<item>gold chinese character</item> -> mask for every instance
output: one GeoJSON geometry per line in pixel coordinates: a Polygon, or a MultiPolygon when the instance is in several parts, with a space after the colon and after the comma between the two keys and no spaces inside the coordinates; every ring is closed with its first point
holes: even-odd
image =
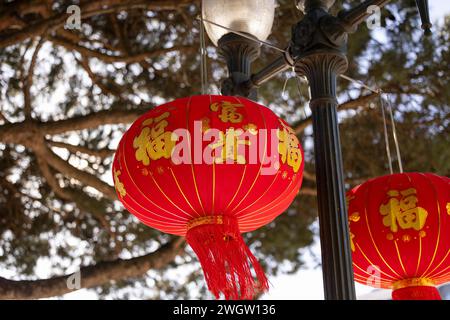
{"type": "Polygon", "coordinates": [[[224,122],[238,123],[242,122],[243,118],[243,115],[237,112],[237,108],[243,107],[243,105],[242,104],[232,103],[228,101],[220,101],[222,102],[217,102],[210,105],[210,109],[215,112],[219,111],[219,107],[221,112],[219,116],[218,117],[224,122]]]}
{"type": "Polygon", "coordinates": [[[386,227],[390,227],[392,232],[397,232],[399,227],[402,229],[408,229],[421,230],[425,223],[428,213],[423,207],[417,207],[418,200],[415,188],[411,188],[400,191],[398,190],[391,190],[386,194],[390,197],[387,202],[380,205],[379,210],[380,214],[383,215],[383,223],[386,227]]]}
{"type": "Polygon", "coordinates": [[[349,208],[349,204],[351,200],[355,199],[355,196],[353,195],[349,196],[351,195],[346,195],[346,204],[347,208],[349,208]]]}
{"type": "Polygon", "coordinates": [[[124,185],[119,179],[119,175],[121,175],[121,171],[119,170],[115,170],[114,173],[114,184],[117,191],[120,195],[122,198],[126,195],[126,191],[124,185]]]}
{"type": "MultiPolygon", "coordinates": [[[[350,223],[353,222],[357,222],[360,220],[360,216],[358,212],[355,212],[350,215],[349,214],[348,223],[350,229],[350,223]]],[[[355,246],[353,240],[355,236],[351,231],[349,231],[350,237],[350,243],[352,252],[356,251],[355,250],[355,246]]],[[[346,202],[347,206],[348,209],[350,201],[354,199],[356,197],[354,196],[348,196],[347,194],[346,198],[346,202]]]]}
{"type": "Polygon", "coordinates": [[[231,160],[236,163],[241,164],[245,164],[246,162],[245,156],[238,152],[240,148],[237,147],[240,145],[251,145],[251,141],[241,138],[240,136],[244,131],[240,129],[229,128],[226,132],[219,132],[219,137],[218,141],[210,144],[209,147],[215,151],[215,163],[225,163],[227,159],[231,160]]]}
{"type": "Polygon", "coordinates": [[[202,132],[205,132],[210,129],[210,119],[206,118],[202,118],[201,120],[202,124],[202,132]]]}
{"type": "Polygon", "coordinates": [[[353,240],[355,236],[352,232],[348,233],[350,234],[350,243],[352,252],[356,251],[355,250],[355,246],[353,240]]]}
{"type": "MultiPolygon", "coordinates": [[[[354,212],[350,214],[349,215],[349,222],[358,222],[360,220],[360,216],[359,212],[354,212]]],[[[346,202],[347,210],[349,210],[349,205],[351,200],[355,199],[355,196],[353,195],[346,195],[346,202]]]]}
{"type": "Polygon", "coordinates": [[[175,145],[176,141],[172,140],[172,132],[164,132],[164,133],[152,139],[147,146],[147,151],[149,155],[151,160],[157,160],[161,158],[169,159],[172,153],[172,151],[175,145]]]}
{"type": "MultiPolygon", "coordinates": [[[[164,113],[160,115],[155,118],[150,118],[145,120],[141,125],[142,127],[146,126],[150,126],[154,123],[158,123],[167,118],[171,115],[170,114],[169,112],[164,112],[164,113]]],[[[164,125],[167,126],[167,125],[168,124],[164,125]]]]}
{"type": "Polygon", "coordinates": [[[169,124],[167,119],[171,113],[166,112],[157,117],[145,120],[142,124],[143,128],[138,136],[133,140],[133,146],[136,150],[135,155],[137,160],[142,162],[145,165],[149,165],[150,160],[157,160],[163,157],[167,159],[170,158],[171,154],[176,142],[172,137],[172,131],[165,131],[165,129],[169,124]]]}
{"type": "Polygon", "coordinates": [[[256,135],[258,132],[258,128],[255,124],[251,123],[249,123],[245,125],[244,124],[243,129],[248,131],[249,132],[253,135],[256,135]]]}
{"type": "Polygon", "coordinates": [[[298,171],[300,167],[302,162],[302,158],[301,151],[299,147],[299,142],[293,130],[280,121],[283,127],[282,129],[278,129],[277,133],[279,141],[278,147],[278,151],[281,156],[281,163],[287,163],[288,166],[292,167],[294,172],[298,171]]]}
{"type": "Polygon", "coordinates": [[[136,160],[140,161],[145,165],[149,165],[150,160],[147,153],[147,146],[150,139],[150,130],[148,127],[144,127],[146,128],[143,128],[139,135],[133,140],[133,147],[138,150],[136,150],[135,154],[136,160]]]}
{"type": "Polygon", "coordinates": [[[409,242],[411,241],[411,237],[407,234],[406,234],[402,236],[402,241],[405,242],[409,242]]]}
{"type": "Polygon", "coordinates": [[[360,214],[358,212],[354,212],[349,216],[349,220],[353,222],[358,222],[360,219],[360,214]]]}

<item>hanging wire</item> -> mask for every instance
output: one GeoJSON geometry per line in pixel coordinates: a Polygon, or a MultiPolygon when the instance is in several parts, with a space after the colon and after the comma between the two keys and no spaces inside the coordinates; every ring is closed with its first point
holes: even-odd
{"type": "MultiPolygon", "coordinates": [[[[233,29],[214,22],[207,19],[204,19],[202,15],[200,15],[196,18],[202,23],[201,34],[203,31],[203,35],[200,36],[203,37],[203,43],[204,41],[204,26],[203,28],[205,22],[234,33],[239,35],[245,38],[276,50],[283,53],[287,53],[286,49],[283,49],[269,43],[250,36],[247,34],[233,29]]],[[[366,84],[359,80],[354,79],[348,76],[340,74],[340,77],[367,89],[372,92],[380,94],[381,90],[376,88],[375,89],[368,86],[366,84]]],[[[301,78],[306,78],[305,76],[301,78]]],[[[286,86],[286,82],[284,86],[286,86]]],[[[299,79],[299,77],[296,78],[299,79]]]]}
{"type": "Polygon", "coordinates": [[[379,95],[380,99],[380,104],[382,113],[386,151],[390,173],[393,174],[392,162],[392,158],[390,150],[389,138],[388,134],[386,117],[385,112],[386,106],[389,112],[392,129],[392,133],[396,150],[398,164],[400,173],[403,173],[403,169],[399,145],[396,132],[395,123],[392,111],[392,107],[390,101],[385,93],[386,98],[383,100],[383,93],[381,89],[377,88],[371,88],[361,81],[357,80],[345,75],[340,75],[340,77],[367,89],[368,90],[379,95]]]}
{"type": "Polygon", "coordinates": [[[243,37],[248,39],[266,46],[281,52],[284,53],[287,51],[269,43],[250,36],[248,34],[238,31],[232,29],[214,22],[203,18],[202,16],[196,18],[199,19],[203,22],[206,22],[215,26],[219,27],[223,29],[239,35],[243,37]]]}
{"type": "Polygon", "coordinates": [[[399,145],[397,136],[396,132],[395,121],[393,115],[391,102],[386,94],[386,100],[390,117],[392,128],[392,132],[394,140],[396,151],[398,163],[400,173],[403,173],[403,167],[402,162],[399,145]]]}
{"type": "Polygon", "coordinates": [[[201,91],[202,95],[207,94],[208,81],[207,78],[207,63],[206,59],[207,55],[206,46],[205,35],[204,22],[203,15],[200,15],[200,46],[201,64],[200,68],[201,78],[201,91]]]}
{"type": "MultiPolygon", "coordinates": [[[[301,88],[302,82],[304,82],[308,83],[306,77],[295,76],[297,85],[297,88],[300,96],[302,95],[301,88]]],[[[305,105],[302,109],[303,117],[305,120],[307,117],[306,110],[306,106],[305,105]]],[[[308,101],[312,100],[311,99],[311,94],[309,84],[308,86],[308,101]]]]}
{"type": "Polygon", "coordinates": [[[284,82],[283,88],[282,91],[281,96],[286,99],[289,97],[287,96],[286,95],[286,89],[289,78],[288,76],[287,76],[284,82]]]}
{"type": "Polygon", "coordinates": [[[353,83],[365,88],[370,91],[374,93],[380,94],[381,92],[382,91],[378,88],[372,88],[366,85],[366,84],[359,80],[354,79],[346,75],[341,74],[340,77],[353,83]]]}
{"type": "Polygon", "coordinates": [[[382,111],[383,123],[384,136],[385,140],[385,144],[388,161],[389,168],[390,174],[393,174],[392,161],[392,159],[390,151],[390,146],[387,128],[387,125],[385,113],[385,106],[383,98],[381,92],[379,95],[381,111],[382,111]]]}
{"type": "MultiPolygon", "coordinates": [[[[352,78],[346,75],[341,74],[340,77],[344,79],[360,86],[380,96],[380,101],[382,112],[384,128],[384,133],[386,145],[386,151],[388,159],[390,173],[393,174],[392,160],[389,143],[385,113],[385,105],[383,101],[386,101],[390,117],[392,128],[392,132],[398,161],[399,171],[403,174],[403,168],[399,146],[391,104],[388,98],[384,100],[382,96],[383,93],[381,89],[370,87],[363,82],[352,78]]],[[[202,62],[201,72],[202,82],[202,93],[205,94],[207,83],[206,56],[204,28],[204,22],[205,22],[234,33],[265,46],[269,47],[283,53],[287,51],[267,42],[257,39],[239,31],[234,30],[209,20],[205,19],[200,15],[196,18],[201,22],[200,35],[201,40],[202,62]]],[[[302,79],[298,76],[296,76],[298,90],[301,95],[300,86],[302,79]]],[[[282,94],[285,93],[287,82],[289,78],[287,78],[284,84],[282,94]]],[[[309,101],[311,98],[310,87],[308,87],[309,91],[309,101]]],[[[306,118],[306,113],[303,108],[304,115],[306,118]]]]}

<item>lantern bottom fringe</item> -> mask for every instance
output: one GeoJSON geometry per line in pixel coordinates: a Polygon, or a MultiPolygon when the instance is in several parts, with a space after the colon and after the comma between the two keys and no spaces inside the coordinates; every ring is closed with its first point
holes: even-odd
{"type": "Polygon", "coordinates": [[[433,286],[410,286],[398,289],[397,289],[392,292],[392,296],[393,300],[442,300],[439,292],[437,288],[433,286]]]}
{"type": "Polygon", "coordinates": [[[217,299],[222,295],[227,299],[251,299],[258,295],[268,290],[268,280],[262,268],[245,243],[240,233],[236,219],[231,217],[222,216],[214,222],[197,225],[188,230],[186,234],[186,240],[196,254],[201,264],[208,287],[217,299]]]}

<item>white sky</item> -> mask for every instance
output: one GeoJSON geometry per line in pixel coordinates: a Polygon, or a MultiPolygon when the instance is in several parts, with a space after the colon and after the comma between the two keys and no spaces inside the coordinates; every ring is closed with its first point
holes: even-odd
{"type": "MultiPolygon", "coordinates": [[[[287,300],[295,300],[300,299],[304,300],[319,299],[324,299],[323,286],[321,269],[316,267],[311,255],[306,250],[303,256],[306,265],[296,273],[291,275],[282,275],[270,278],[271,287],[268,293],[263,296],[262,299],[287,300]]],[[[450,0],[429,0],[431,18],[433,23],[437,22],[442,23],[444,16],[450,14],[450,0]]],[[[358,284],[356,284],[356,290],[358,298],[367,299],[387,299],[390,295],[390,290],[382,290],[374,293],[372,288],[358,284]]],[[[96,294],[83,289],[65,295],[63,299],[98,299],[96,294]]],[[[50,265],[48,261],[44,260],[40,260],[36,269],[36,275],[41,278],[48,278],[51,274],[50,265]]],[[[316,243],[310,248],[315,257],[320,257],[320,246],[318,237],[316,237],[316,243]]],[[[5,277],[13,277],[15,274],[6,270],[1,270],[0,274],[5,277]]],[[[68,270],[68,272],[73,272],[76,270],[68,270]]]]}
{"type": "Polygon", "coordinates": [[[429,0],[430,12],[430,16],[433,23],[437,22],[442,22],[444,16],[449,14],[450,12],[450,1],[446,0],[429,0]]]}

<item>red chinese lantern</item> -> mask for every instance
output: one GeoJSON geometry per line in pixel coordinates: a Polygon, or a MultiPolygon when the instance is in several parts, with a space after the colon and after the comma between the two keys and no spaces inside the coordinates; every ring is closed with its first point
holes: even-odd
{"type": "Polygon", "coordinates": [[[124,206],[143,223],[166,233],[184,236],[200,260],[209,289],[217,298],[222,294],[227,299],[251,299],[255,293],[267,290],[268,282],[261,267],[244,242],[240,233],[254,230],[270,222],[288,207],[298,192],[302,181],[303,163],[303,151],[294,133],[285,122],[266,107],[240,97],[202,95],[179,99],[153,109],[136,120],[120,141],[113,164],[113,173],[116,191],[124,206]]]}
{"type": "Polygon", "coordinates": [[[350,191],[347,195],[351,244],[355,280],[364,284],[393,290],[392,296],[394,300],[413,300],[440,299],[439,292],[434,285],[450,282],[450,179],[429,173],[402,173],[383,176],[368,181],[350,191]]]}

